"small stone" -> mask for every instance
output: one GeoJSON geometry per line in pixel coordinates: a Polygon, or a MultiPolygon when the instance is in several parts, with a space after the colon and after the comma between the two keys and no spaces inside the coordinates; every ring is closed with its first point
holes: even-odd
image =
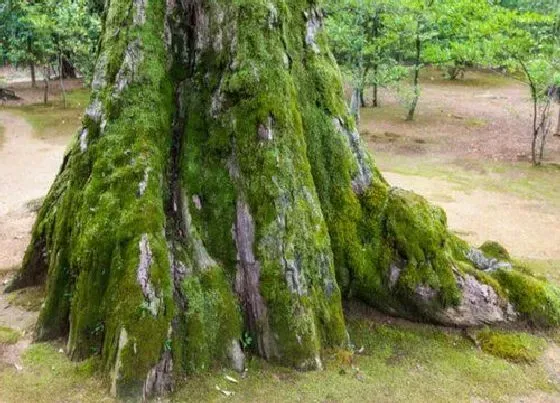
{"type": "Polygon", "coordinates": [[[240,345],[238,340],[232,340],[231,344],[228,350],[228,355],[232,369],[236,370],[237,372],[241,372],[246,373],[245,364],[245,355],[241,349],[240,345]]]}

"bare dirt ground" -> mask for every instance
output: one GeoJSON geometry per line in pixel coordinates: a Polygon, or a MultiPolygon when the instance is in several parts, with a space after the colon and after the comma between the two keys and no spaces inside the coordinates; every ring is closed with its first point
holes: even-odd
{"type": "Polygon", "coordinates": [[[29,241],[29,234],[34,218],[34,214],[27,204],[36,199],[43,197],[48,190],[61,164],[65,146],[49,143],[32,136],[32,128],[24,119],[6,111],[0,110],[0,124],[5,127],[5,140],[0,150],[0,270],[12,268],[20,264],[26,246],[29,241]]]}
{"type": "MultiPolygon", "coordinates": [[[[459,158],[483,159],[497,161],[528,161],[530,156],[532,114],[532,106],[527,86],[520,82],[504,78],[496,74],[475,71],[467,73],[464,80],[449,81],[441,78],[441,72],[427,69],[423,74],[422,90],[415,122],[406,122],[403,118],[405,111],[400,105],[394,91],[381,91],[381,108],[364,110],[361,130],[367,140],[377,150],[411,155],[426,154],[459,158]]],[[[550,137],[547,147],[547,160],[555,162],[560,162],[560,137],[550,137]]],[[[551,116],[555,120],[558,114],[556,105],[551,116]]]]}

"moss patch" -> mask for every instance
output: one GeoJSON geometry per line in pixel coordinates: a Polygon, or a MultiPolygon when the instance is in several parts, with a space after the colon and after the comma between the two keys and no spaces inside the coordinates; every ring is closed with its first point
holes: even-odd
{"type": "Polygon", "coordinates": [[[18,331],[15,330],[8,327],[0,326],[0,345],[3,344],[16,344],[19,339],[21,335],[18,331]]]}
{"type": "Polygon", "coordinates": [[[548,327],[558,326],[560,323],[560,289],[547,281],[522,272],[518,270],[498,270],[494,275],[501,285],[506,291],[509,298],[515,308],[524,318],[534,325],[548,327]]]}
{"type": "Polygon", "coordinates": [[[96,374],[97,363],[94,359],[78,363],[72,362],[62,353],[57,351],[64,346],[57,344],[34,344],[22,356],[23,370],[18,371],[12,366],[0,370],[0,401],[45,402],[59,401],[78,402],[113,402],[112,398],[106,393],[107,387],[96,374]]]}
{"type": "Polygon", "coordinates": [[[506,248],[501,245],[497,242],[493,241],[486,241],[481,247],[480,245],[480,250],[488,257],[506,261],[512,260],[506,248]]]}
{"type": "Polygon", "coordinates": [[[477,333],[476,338],[479,342],[482,350],[494,356],[508,360],[508,361],[525,363],[534,362],[542,355],[546,346],[546,341],[542,338],[524,333],[510,333],[494,331],[485,328],[482,332],[477,333]]]}

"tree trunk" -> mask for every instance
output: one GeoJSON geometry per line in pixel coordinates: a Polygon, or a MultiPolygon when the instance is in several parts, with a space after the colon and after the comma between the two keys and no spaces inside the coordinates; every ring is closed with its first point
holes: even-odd
{"type": "Polygon", "coordinates": [[[360,101],[360,107],[364,108],[365,106],[366,108],[366,103],[364,95],[364,88],[360,89],[359,97],[360,101]]]}
{"type": "Polygon", "coordinates": [[[379,90],[378,85],[378,80],[379,68],[378,64],[375,64],[373,68],[375,81],[373,84],[372,89],[372,107],[375,108],[379,107],[379,101],[378,94],[379,90]]]}
{"type": "Polygon", "coordinates": [[[66,93],[64,85],[63,63],[63,57],[61,52],[59,55],[59,79],[61,91],[61,94],[63,102],[63,108],[67,107],[66,97],[66,93]]]}
{"type": "Polygon", "coordinates": [[[43,69],[44,89],[44,94],[43,101],[44,99],[44,104],[47,104],[49,100],[49,92],[50,72],[50,68],[47,64],[43,69]]]}
{"type": "Polygon", "coordinates": [[[523,291],[499,293],[482,281],[467,258],[468,246],[447,231],[445,214],[419,196],[389,187],[362,146],[343,97],[340,74],[328,50],[322,29],[322,12],[304,0],[283,2],[281,7],[259,1],[230,2],[115,0],[109,2],[93,83],[93,95],[75,145],[67,152],[59,173],[39,213],[21,270],[8,288],[12,290],[46,282],[48,293],[37,324],[36,338],[42,341],[68,335],[68,352],[75,360],[99,353],[114,394],[145,397],[171,389],[174,378],[226,363],[241,371],[244,364],[239,341],[246,332],[254,342],[249,348],[264,358],[301,369],[320,369],[322,348],[347,345],[341,298],[356,297],[378,308],[402,316],[464,326],[508,321],[512,310],[502,295],[520,295],[523,291]]]}
{"type": "Polygon", "coordinates": [[[35,64],[32,60],[30,63],[31,80],[32,84],[32,88],[36,88],[36,77],[35,68],[35,64]]]}
{"type": "Polygon", "coordinates": [[[558,104],[558,122],[556,124],[556,132],[553,134],[556,136],[560,136],[560,101],[558,104]]]}
{"type": "Polygon", "coordinates": [[[61,66],[61,74],[64,79],[73,79],[77,78],[77,73],[75,68],[71,62],[65,57],[61,56],[61,62],[60,60],[61,66]]]}
{"type": "Polygon", "coordinates": [[[361,97],[363,90],[359,88],[355,88],[354,90],[353,88],[352,95],[350,105],[350,110],[351,114],[354,119],[356,126],[358,126],[360,122],[360,110],[362,102],[361,97]]]}
{"type": "Polygon", "coordinates": [[[416,52],[414,68],[413,81],[413,92],[414,90],[413,98],[408,110],[407,121],[413,121],[419,98],[420,94],[419,83],[419,77],[421,57],[421,53],[422,45],[420,37],[420,21],[417,24],[417,31],[415,44],[416,46],[416,52]]]}

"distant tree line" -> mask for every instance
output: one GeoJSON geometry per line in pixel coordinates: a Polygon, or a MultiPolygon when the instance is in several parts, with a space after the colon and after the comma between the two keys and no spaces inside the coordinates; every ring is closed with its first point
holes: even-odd
{"type": "Polygon", "coordinates": [[[533,162],[538,165],[542,159],[547,135],[550,130],[552,98],[547,90],[560,84],[560,9],[558,0],[504,0],[495,2],[486,0],[334,0],[327,4],[327,27],[330,35],[333,52],[353,90],[351,105],[357,120],[360,106],[365,106],[364,90],[372,88],[372,107],[379,106],[378,88],[383,87],[394,87],[407,110],[407,120],[413,120],[421,92],[419,73],[426,65],[438,66],[443,69],[450,80],[461,78],[466,67],[475,66],[496,70],[520,77],[527,83],[533,102],[533,137],[532,154],[533,162]]]}
{"type": "Polygon", "coordinates": [[[100,29],[100,4],[91,0],[45,0],[39,1],[17,0],[4,0],[0,7],[0,61],[30,68],[32,85],[36,85],[36,69],[41,69],[45,85],[45,102],[48,102],[49,82],[53,71],[59,76],[64,100],[65,96],[63,79],[75,77],[77,71],[87,78],[91,76],[100,29]]]}

